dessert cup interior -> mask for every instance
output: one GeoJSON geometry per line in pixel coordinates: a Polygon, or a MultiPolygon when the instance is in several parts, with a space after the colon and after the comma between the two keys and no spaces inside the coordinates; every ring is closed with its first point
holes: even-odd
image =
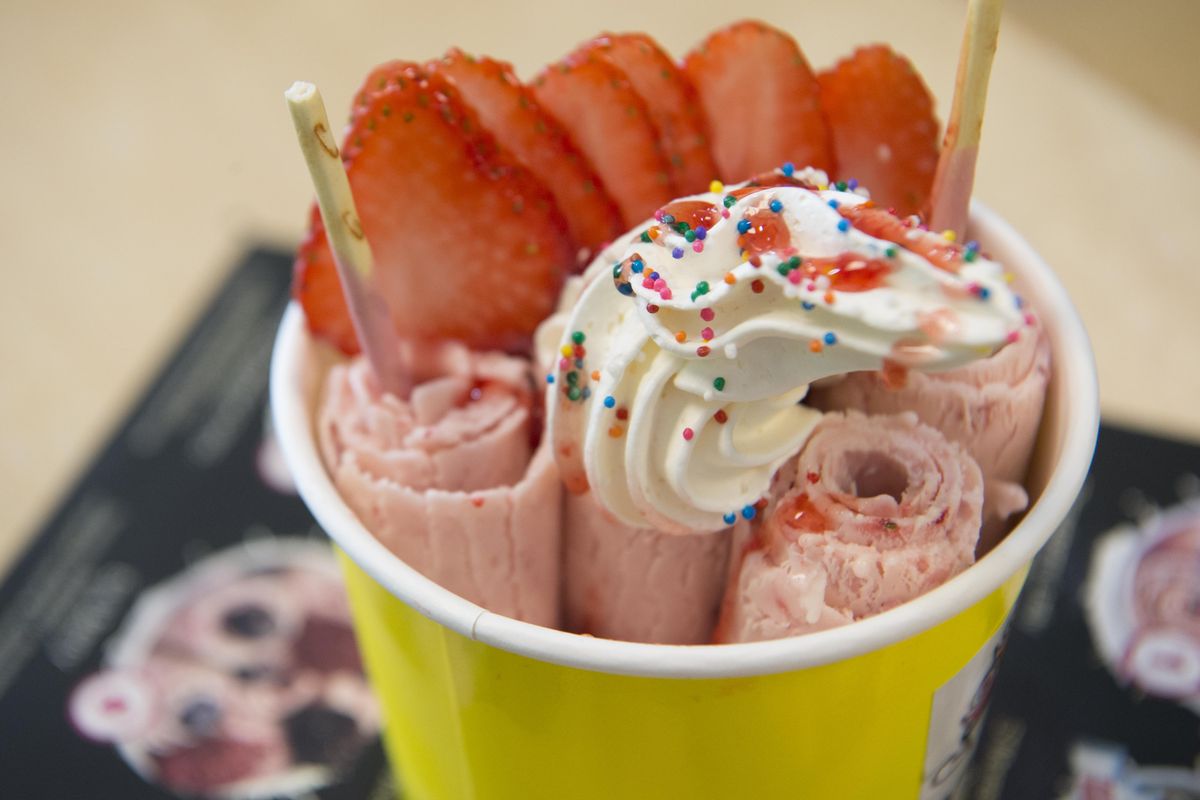
{"type": "Polygon", "coordinates": [[[1017,288],[1039,314],[1051,341],[1053,363],[1049,394],[1027,484],[1033,503],[1023,519],[1003,541],[967,571],[913,601],[851,625],[794,638],[744,644],[691,646],[653,645],[585,637],[514,620],[490,612],[438,586],[402,562],[375,539],[340,498],[322,464],[314,435],[314,415],[322,377],[338,356],[308,335],[301,310],[294,302],[286,312],[275,345],[271,370],[271,403],[281,447],[302,496],[317,520],[341,549],[385,589],[426,616],[464,636],[528,657],[573,667],[620,674],[688,678],[729,677],[780,672],[831,663],[884,647],[930,628],[978,602],[1027,565],[1065,517],[1080,490],[1091,461],[1099,420],[1096,372],[1086,332],[1062,285],[1034,250],[1000,217],[976,202],[972,208],[969,236],[979,240],[985,251],[1017,275],[1017,288]]]}

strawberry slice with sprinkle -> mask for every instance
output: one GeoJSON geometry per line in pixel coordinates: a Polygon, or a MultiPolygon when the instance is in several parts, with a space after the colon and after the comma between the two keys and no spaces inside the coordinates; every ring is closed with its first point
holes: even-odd
{"type": "MultiPolygon", "coordinates": [[[[397,333],[406,337],[458,339],[473,347],[517,350],[527,347],[532,331],[552,309],[564,276],[574,259],[572,242],[553,197],[537,179],[504,154],[446,79],[412,65],[393,65],[384,87],[374,84],[354,114],[341,152],[362,225],[375,257],[374,285],[388,303],[397,333]]],[[[358,350],[320,217],[315,215],[312,230],[297,254],[293,292],[303,306],[311,329],[349,354],[358,350]]]]}
{"type": "Polygon", "coordinates": [[[689,79],[654,39],[644,33],[604,34],[581,47],[581,52],[587,52],[607,60],[625,75],[633,89],[645,102],[652,122],[656,129],[661,150],[668,163],[671,178],[677,196],[705,192],[717,172],[708,144],[707,127],[696,92],[689,79]]]}
{"type": "Polygon", "coordinates": [[[594,167],[607,191],[617,203],[625,229],[640,223],[675,195],[667,163],[659,147],[658,136],[645,103],[622,72],[606,60],[585,52],[576,53],[544,70],[533,82],[532,88],[539,103],[558,120],[594,167]]]}
{"type": "Polygon", "coordinates": [[[685,58],[684,68],[699,96],[707,122],[713,156],[721,178],[730,184],[790,162],[797,167],[810,166],[827,170],[834,165],[827,126],[820,109],[816,79],[795,41],[788,34],[758,21],[743,21],[715,32],[685,58]]]}
{"type": "Polygon", "coordinates": [[[870,191],[872,199],[881,206],[894,208],[899,215],[921,213],[928,199],[938,159],[938,123],[934,115],[932,98],[926,86],[910,62],[884,45],[874,45],[856,50],[851,56],[818,76],[821,104],[831,128],[837,166],[833,177],[844,180],[854,178],[870,191]]]}
{"type": "Polygon", "coordinates": [[[426,67],[448,78],[500,144],[538,178],[553,194],[567,221],[571,233],[580,249],[580,261],[585,265],[592,254],[623,231],[623,225],[615,203],[602,188],[590,165],[575,148],[561,126],[539,106],[531,90],[518,80],[509,64],[485,57],[477,58],[454,49],[426,67]]]}

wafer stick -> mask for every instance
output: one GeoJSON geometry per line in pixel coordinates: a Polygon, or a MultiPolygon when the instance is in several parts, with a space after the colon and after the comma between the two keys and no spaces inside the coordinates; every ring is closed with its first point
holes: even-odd
{"type": "Polygon", "coordinates": [[[407,396],[410,386],[406,375],[400,367],[388,310],[384,299],[372,288],[373,256],[359,219],[347,176],[336,144],[331,134],[327,115],[320,93],[312,83],[296,81],[285,93],[301,149],[307,163],[342,288],[356,333],[376,376],[385,390],[401,397],[407,396]]]}
{"type": "Polygon", "coordinates": [[[932,188],[929,218],[933,230],[951,230],[961,234],[965,232],[981,133],[989,77],[996,49],[1003,0],[969,0],[966,24],[958,68],[952,107],[932,188]]]}

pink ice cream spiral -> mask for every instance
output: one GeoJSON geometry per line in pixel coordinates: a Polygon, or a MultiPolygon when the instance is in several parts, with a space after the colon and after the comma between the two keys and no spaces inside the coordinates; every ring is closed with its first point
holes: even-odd
{"type": "Polygon", "coordinates": [[[850,412],[828,414],[815,430],[797,460],[794,483],[773,506],[758,531],[735,542],[734,564],[716,637],[718,642],[742,642],[786,637],[829,628],[879,613],[931,590],[972,564],[981,521],[982,479],[978,465],[963,449],[923,423],[913,413],[872,417],[850,412]]]}
{"type": "Polygon", "coordinates": [[[383,393],[364,359],[333,367],[327,379],[317,430],[325,463],[343,498],[369,531],[410,566],[446,588],[497,613],[548,626],[558,622],[561,490],[556,468],[545,446],[534,451],[536,398],[527,361],[495,353],[476,353],[452,342],[404,345],[401,357],[413,377],[414,388],[407,400],[383,393]]]}
{"type": "Polygon", "coordinates": [[[1029,499],[1022,485],[1037,437],[1050,374],[1050,347],[1043,327],[1031,316],[1018,338],[990,357],[974,361],[962,367],[940,373],[908,372],[899,387],[882,372],[857,372],[814,388],[809,400],[815,407],[831,411],[856,410],[871,414],[893,414],[912,410],[923,423],[939,429],[947,438],[964,446],[980,467],[985,483],[984,529],[979,552],[990,550],[1008,528],[1007,519],[1027,508],[1029,499]]]}

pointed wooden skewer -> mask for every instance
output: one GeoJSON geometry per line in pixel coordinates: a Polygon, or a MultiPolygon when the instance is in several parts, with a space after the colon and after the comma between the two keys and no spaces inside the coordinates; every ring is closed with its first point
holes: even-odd
{"type": "Polygon", "coordinates": [[[394,334],[385,300],[372,288],[373,255],[362,228],[339,151],[330,131],[327,115],[320,93],[313,84],[297,81],[285,93],[301,149],[306,160],[343,291],[357,336],[381,386],[387,391],[405,398],[410,388],[407,376],[401,367],[394,334]]]}
{"type": "Polygon", "coordinates": [[[969,0],[966,24],[956,78],[952,107],[932,188],[929,218],[930,228],[936,231],[951,230],[960,235],[965,234],[983,120],[989,76],[996,49],[1003,0],[969,0]]]}

